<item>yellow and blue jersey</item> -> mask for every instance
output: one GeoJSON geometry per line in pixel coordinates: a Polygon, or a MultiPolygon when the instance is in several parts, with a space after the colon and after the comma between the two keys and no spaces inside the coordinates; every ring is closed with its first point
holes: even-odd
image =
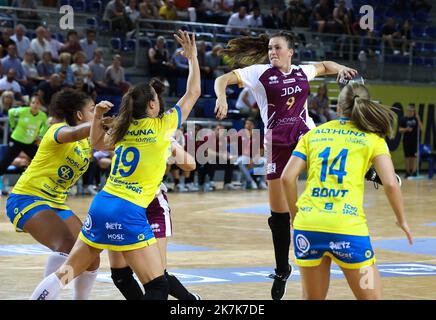
{"type": "Polygon", "coordinates": [[[350,119],[343,118],[331,121],[309,131],[299,142],[292,154],[307,161],[308,176],[305,189],[297,201],[298,212],[294,221],[294,228],[300,230],[313,231],[362,236],[368,236],[368,230],[363,209],[364,176],[369,169],[374,158],[380,155],[390,155],[386,142],[383,138],[373,133],[364,132],[358,129],[350,119]]]}
{"type": "Polygon", "coordinates": [[[29,166],[17,182],[13,189],[14,194],[35,196],[59,203],[64,203],[67,197],[68,191],[87,170],[91,156],[91,148],[88,138],[73,142],[67,143],[59,143],[57,137],[59,130],[64,127],[69,126],[65,123],[59,123],[51,126],[47,131],[40,144],[36,155],[29,166]]]}
{"type": "Polygon", "coordinates": [[[170,154],[171,137],[176,129],[180,127],[181,121],[181,112],[179,107],[175,106],[158,118],[151,118],[135,119],[129,127],[127,132],[123,139],[114,146],[115,151],[115,155],[112,159],[110,175],[104,188],[105,192],[114,195],[131,202],[145,209],[154,198],[164,175],[166,168],[166,162],[170,154]]]}

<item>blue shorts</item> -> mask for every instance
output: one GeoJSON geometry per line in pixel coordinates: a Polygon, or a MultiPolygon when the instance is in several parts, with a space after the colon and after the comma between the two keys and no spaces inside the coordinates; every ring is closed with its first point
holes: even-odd
{"type": "Polygon", "coordinates": [[[324,256],[328,256],[334,260],[339,266],[349,269],[358,269],[375,264],[375,257],[370,240],[370,236],[360,236],[321,232],[294,230],[294,250],[296,258],[296,265],[303,267],[312,267],[319,266],[324,256]]]}
{"type": "Polygon", "coordinates": [[[153,232],[148,222],[146,215],[146,209],[119,197],[101,190],[94,198],[80,233],[79,237],[82,241],[95,248],[104,250],[105,249],[115,251],[127,251],[142,248],[150,245],[156,242],[153,232]]]}
{"type": "Polygon", "coordinates": [[[10,220],[14,225],[17,231],[23,231],[23,227],[26,222],[35,215],[40,212],[44,210],[51,210],[56,212],[62,220],[66,220],[74,214],[68,206],[45,199],[40,197],[27,195],[23,195],[11,193],[8,198],[6,206],[6,211],[8,216],[10,220]]]}

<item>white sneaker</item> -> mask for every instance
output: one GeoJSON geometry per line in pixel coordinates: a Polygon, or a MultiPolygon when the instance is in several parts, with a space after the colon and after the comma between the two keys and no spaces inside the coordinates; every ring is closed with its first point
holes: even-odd
{"type": "Polygon", "coordinates": [[[197,187],[192,183],[188,183],[186,186],[187,190],[192,192],[199,191],[199,188],[197,187]]]}
{"type": "Polygon", "coordinates": [[[176,191],[179,192],[187,192],[188,190],[184,185],[180,184],[179,183],[176,187],[176,191]]]}
{"type": "Polygon", "coordinates": [[[257,190],[258,188],[258,187],[255,181],[252,181],[250,184],[250,188],[253,190],[257,190]]]}
{"type": "Polygon", "coordinates": [[[90,185],[86,188],[85,192],[88,194],[92,195],[96,195],[98,192],[97,187],[93,185],[90,185]]]}
{"type": "Polygon", "coordinates": [[[259,184],[260,189],[265,190],[269,189],[268,188],[267,184],[263,181],[262,180],[259,184]]]}
{"type": "Polygon", "coordinates": [[[226,190],[237,190],[237,189],[232,183],[228,183],[226,184],[225,184],[223,189],[226,190]]]}
{"type": "Polygon", "coordinates": [[[195,300],[202,300],[201,296],[200,295],[196,293],[192,293],[192,294],[195,298],[195,300]]]}

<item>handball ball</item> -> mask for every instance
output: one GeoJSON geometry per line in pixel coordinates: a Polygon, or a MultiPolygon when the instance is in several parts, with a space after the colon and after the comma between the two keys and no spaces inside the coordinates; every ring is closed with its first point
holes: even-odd
{"type": "Polygon", "coordinates": [[[347,84],[352,83],[359,83],[363,85],[364,85],[364,80],[362,76],[361,75],[357,75],[351,79],[341,78],[340,78],[338,82],[339,84],[340,89],[341,89],[347,85],[347,84]]]}

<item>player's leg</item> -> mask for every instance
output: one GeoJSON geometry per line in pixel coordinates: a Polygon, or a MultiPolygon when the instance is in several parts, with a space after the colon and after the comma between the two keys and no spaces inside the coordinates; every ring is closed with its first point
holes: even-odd
{"type": "Polygon", "coordinates": [[[122,253],[113,251],[108,251],[109,258],[111,271],[111,277],[115,285],[119,290],[125,298],[127,300],[139,300],[143,298],[143,293],[141,288],[139,284],[136,280],[133,275],[133,271],[127,263],[122,253]]]}
{"type": "Polygon", "coordinates": [[[330,276],[331,258],[327,256],[324,256],[321,261],[320,265],[312,267],[299,267],[300,271],[303,291],[303,299],[308,300],[322,300],[326,299],[329,287],[330,280],[330,276]]]}
{"type": "Polygon", "coordinates": [[[348,283],[356,298],[360,300],[378,300],[382,299],[382,291],[381,278],[378,270],[375,264],[358,269],[348,269],[342,266],[341,268],[346,278],[348,283]]]}
{"type": "Polygon", "coordinates": [[[291,274],[292,268],[289,263],[289,249],[291,240],[290,233],[290,217],[284,193],[279,179],[268,180],[269,202],[271,210],[271,215],[268,220],[268,223],[271,230],[272,234],[276,264],[275,274],[271,276],[274,280],[271,292],[273,300],[280,300],[285,293],[287,280],[291,274]]]}

